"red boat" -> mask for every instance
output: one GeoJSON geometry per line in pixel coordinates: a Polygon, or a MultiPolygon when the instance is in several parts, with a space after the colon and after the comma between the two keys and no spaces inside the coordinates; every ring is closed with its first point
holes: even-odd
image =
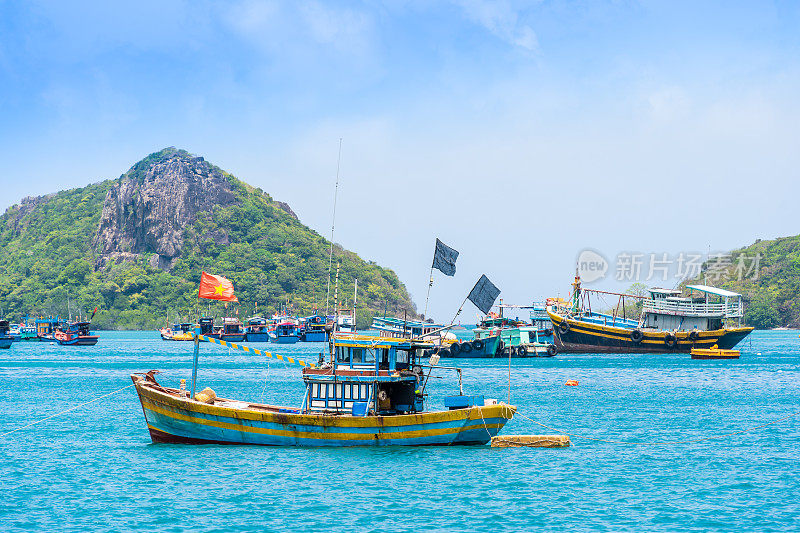
{"type": "Polygon", "coordinates": [[[89,328],[90,322],[76,322],[67,325],[66,330],[59,329],[53,334],[54,339],[58,344],[68,346],[92,346],[98,343],[99,336],[91,334],[89,328]]]}

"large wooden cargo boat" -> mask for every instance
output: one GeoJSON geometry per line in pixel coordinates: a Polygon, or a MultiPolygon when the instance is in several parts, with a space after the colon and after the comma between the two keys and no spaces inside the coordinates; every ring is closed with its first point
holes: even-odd
{"type": "Polygon", "coordinates": [[[592,312],[588,298],[591,293],[614,294],[580,288],[580,278],[576,275],[571,303],[551,300],[547,308],[553,327],[556,345],[559,352],[580,353],[667,353],[674,352],[689,353],[692,348],[709,348],[715,344],[722,349],[732,349],[754,329],[740,325],[743,312],[741,294],[705,285],[687,285],[690,296],[683,296],[680,290],[653,288],[649,297],[618,294],[623,308],[620,315],[620,304],[612,314],[592,312]],[[624,298],[639,300],[634,305],[638,318],[626,318],[624,298]]]}

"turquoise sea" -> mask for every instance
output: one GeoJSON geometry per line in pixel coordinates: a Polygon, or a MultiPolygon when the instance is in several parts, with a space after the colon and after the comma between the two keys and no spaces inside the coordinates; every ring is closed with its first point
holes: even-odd
{"type": "MultiPolygon", "coordinates": [[[[755,431],[706,442],[662,445],[626,445],[575,438],[569,449],[493,449],[489,447],[305,449],[151,444],[133,388],[0,438],[0,531],[287,531],[529,531],[534,529],[684,531],[800,531],[800,415],[755,431]]],[[[737,361],[692,361],[688,355],[562,355],[549,359],[512,359],[510,397],[521,413],[541,423],[579,435],[608,440],[647,442],[687,440],[731,433],[800,412],[800,339],[797,331],[756,332],[739,346],[743,356],[737,361]],[[579,380],[579,387],[564,387],[568,378],[579,380]]],[[[103,332],[97,347],[69,348],[43,343],[19,343],[0,354],[0,434],[131,384],[129,373],[160,369],[159,381],[172,387],[191,375],[191,344],[161,342],[156,332],[103,332]]],[[[298,406],[303,390],[299,368],[206,344],[201,347],[200,387],[211,386],[220,396],[298,406]]],[[[465,391],[507,401],[509,393],[509,360],[462,360],[465,391]]],[[[324,344],[264,345],[260,348],[314,360],[324,344]]],[[[431,387],[434,408],[458,388],[452,373],[444,371],[431,387]]],[[[502,434],[553,433],[519,416],[506,426],[502,434]]]]}

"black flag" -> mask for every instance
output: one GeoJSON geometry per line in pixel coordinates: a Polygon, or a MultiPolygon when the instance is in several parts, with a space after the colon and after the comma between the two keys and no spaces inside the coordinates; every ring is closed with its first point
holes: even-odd
{"type": "Polygon", "coordinates": [[[483,274],[467,297],[468,299],[474,303],[484,314],[488,314],[497,297],[500,294],[500,290],[483,274]]]}
{"type": "Polygon", "coordinates": [[[444,244],[437,237],[432,267],[438,269],[447,276],[454,276],[456,269],[455,264],[459,253],[458,251],[444,244]]]}

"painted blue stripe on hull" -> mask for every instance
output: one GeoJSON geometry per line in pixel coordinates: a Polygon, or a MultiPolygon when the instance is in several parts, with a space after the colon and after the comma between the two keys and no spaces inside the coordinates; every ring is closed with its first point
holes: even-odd
{"type": "MultiPolygon", "coordinates": [[[[395,428],[375,427],[354,428],[308,425],[284,425],[254,421],[245,421],[225,417],[207,416],[202,418],[216,421],[262,429],[286,431],[328,433],[332,436],[343,433],[358,433],[364,435],[374,434],[377,429],[382,438],[378,439],[321,439],[265,434],[214,427],[176,419],[145,408],[146,418],[149,424],[164,433],[185,438],[246,444],[273,445],[320,446],[408,445],[444,444],[459,443],[484,443],[499,432],[500,428],[491,426],[503,425],[507,420],[500,418],[488,418],[484,421],[488,427],[483,427],[483,420],[466,419],[435,423],[417,424],[395,428]],[[447,434],[416,437],[403,437],[399,435],[405,432],[414,431],[444,429],[458,429],[466,425],[471,426],[478,424],[482,427],[447,434]],[[385,438],[394,433],[398,433],[398,438],[385,438]]],[[[190,415],[197,417],[197,412],[190,415]]]]}

